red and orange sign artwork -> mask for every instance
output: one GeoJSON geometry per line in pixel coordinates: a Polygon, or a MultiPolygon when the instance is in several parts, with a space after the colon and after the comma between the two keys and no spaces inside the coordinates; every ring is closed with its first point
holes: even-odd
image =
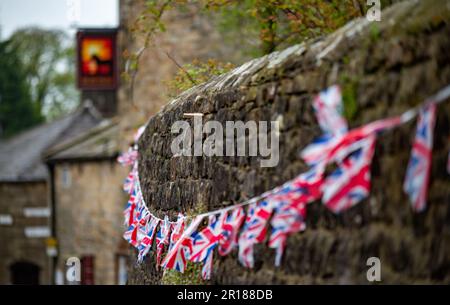
{"type": "Polygon", "coordinates": [[[113,89],[116,85],[116,67],[115,62],[116,58],[115,45],[115,33],[104,33],[78,32],[78,46],[79,70],[78,81],[80,89],[113,89]]]}

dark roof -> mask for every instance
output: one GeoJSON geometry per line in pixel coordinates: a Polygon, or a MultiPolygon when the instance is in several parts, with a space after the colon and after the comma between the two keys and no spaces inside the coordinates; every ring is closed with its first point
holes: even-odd
{"type": "Polygon", "coordinates": [[[116,120],[104,120],[95,127],[90,129],[67,141],[57,143],[57,144],[49,148],[45,153],[45,158],[46,162],[56,162],[61,161],[87,159],[114,158],[118,155],[119,149],[119,126],[116,120]]]}
{"type": "Polygon", "coordinates": [[[4,140],[0,140],[0,181],[12,182],[45,180],[48,175],[47,169],[42,159],[43,152],[51,146],[60,141],[66,141],[83,132],[99,124],[102,120],[101,116],[96,111],[91,104],[86,104],[73,113],[67,116],[49,123],[43,124],[21,133],[9,139],[4,140]]]}

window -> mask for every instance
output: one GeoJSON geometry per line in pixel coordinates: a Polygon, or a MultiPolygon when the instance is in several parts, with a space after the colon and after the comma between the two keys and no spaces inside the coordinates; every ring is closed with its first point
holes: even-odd
{"type": "Polygon", "coordinates": [[[94,285],[94,256],[85,256],[81,258],[81,284],[84,285],[94,285]]]}
{"type": "Polygon", "coordinates": [[[126,285],[127,283],[127,269],[128,257],[125,255],[120,255],[120,254],[116,256],[116,280],[118,285],[126,285]]]}
{"type": "Polygon", "coordinates": [[[13,220],[12,215],[8,214],[0,214],[0,225],[9,226],[13,224],[13,220]]]}
{"type": "Polygon", "coordinates": [[[69,168],[67,165],[62,168],[61,183],[63,188],[69,188],[71,185],[71,173],[69,168]]]}

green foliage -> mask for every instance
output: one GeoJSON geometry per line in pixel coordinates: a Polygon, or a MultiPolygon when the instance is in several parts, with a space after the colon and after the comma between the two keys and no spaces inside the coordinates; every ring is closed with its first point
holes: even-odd
{"type": "MultiPolygon", "coordinates": [[[[152,38],[159,33],[166,31],[166,25],[163,21],[163,17],[166,12],[172,10],[182,10],[189,4],[198,6],[204,14],[209,14],[226,41],[232,45],[239,47],[241,54],[253,57],[257,57],[319,36],[328,34],[339,28],[352,19],[365,15],[369,7],[366,0],[236,0],[145,0],[143,10],[136,20],[131,30],[135,35],[144,35],[144,46],[137,52],[133,54],[125,51],[124,56],[127,61],[126,70],[123,74],[124,79],[132,83],[136,75],[139,63],[139,58],[145,49],[155,42],[152,38]]],[[[169,89],[169,96],[173,96],[197,83],[205,81],[211,76],[224,72],[208,68],[208,63],[201,65],[188,65],[184,68],[175,62],[180,69],[174,79],[167,82],[169,89]]],[[[392,4],[399,0],[385,0],[382,7],[392,4]]],[[[380,37],[375,28],[372,34],[374,39],[380,37]]]]}
{"type": "Polygon", "coordinates": [[[11,136],[25,129],[40,123],[43,119],[40,115],[39,111],[32,102],[29,92],[29,88],[26,81],[26,76],[21,62],[10,41],[0,42],[0,136],[5,137],[11,136]]]}
{"type": "Polygon", "coordinates": [[[78,92],[75,87],[75,51],[67,36],[64,32],[55,30],[45,30],[38,28],[31,27],[22,29],[15,32],[10,38],[11,46],[15,51],[20,59],[30,91],[31,98],[35,106],[43,116],[49,119],[59,116],[68,112],[77,106],[79,99],[78,92]]]}
{"type": "Polygon", "coordinates": [[[202,265],[197,263],[188,262],[184,273],[181,273],[175,270],[165,270],[162,279],[162,284],[169,285],[197,285],[206,283],[201,276],[201,271],[202,265]]]}
{"type": "MultiPolygon", "coordinates": [[[[162,284],[171,285],[197,285],[207,283],[202,278],[201,274],[202,264],[188,261],[184,273],[181,273],[175,270],[168,269],[164,271],[162,279],[162,284]]],[[[190,209],[186,211],[186,215],[197,215],[202,213],[206,213],[208,210],[206,203],[202,202],[197,202],[195,206],[190,209]]],[[[202,225],[200,223],[200,228],[202,225]]]]}
{"type": "Polygon", "coordinates": [[[209,61],[203,62],[196,60],[189,64],[180,67],[176,75],[171,79],[165,82],[168,92],[168,96],[172,98],[176,97],[182,92],[190,88],[194,85],[199,84],[205,82],[214,76],[222,74],[227,72],[234,68],[234,65],[230,63],[222,63],[214,59],[210,59],[209,61]]]}
{"type": "Polygon", "coordinates": [[[349,76],[343,76],[341,80],[342,86],[342,95],[344,110],[344,116],[350,123],[357,113],[358,109],[357,96],[356,87],[357,89],[357,81],[349,76]]]}
{"type": "Polygon", "coordinates": [[[328,1],[318,0],[240,0],[206,0],[206,8],[220,12],[219,26],[222,32],[231,39],[235,39],[239,35],[247,41],[247,49],[252,50],[253,55],[259,55],[266,54],[285,47],[331,32],[342,26],[350,20],[363,14],[362,7],[358,1],[348,0],[332,0],[328,1]]]}
{"type": "Polygon", "coordinates": [[[371,41],[374,42],[378,40],[381,36],[381,31],[377,23],[372,23],[370,27],[370,31],[371,41]]]}
{"type": "Polygon", "coordinates": [[[125,50],[123,54],[123,57],[126,61],[125,71],[121,74],[123,80],[127,82],[133,83],[138,70],[139,59],[145,49],[149,47],[152,41],[152,39],[157,33],[165,32],[166,28],[165,24],[162,22],[162,18],[165,12],[173,8],[177,4],[182,5],[188,2],[186,0],[145,0],[143,9],[130,29],[131,33],[136,36],[143,35],[144,39],[144,46],[137,52],[131,53],[125,50]]]}
{"type": "MultiPolygon", "coordinates": [[[[313,37],[331,32],[344,25],[347,21],[363,14],[365,6],[362,0],[331,0],[327,1],[319,0],[199,0],[195,1],[205,12],[213,14],[211,19],[218,19],[217,23],[222,33],[231,41],[238,40],[247,44],[240,46],[249,50],[247,51],[255,56],[266,54],[313,37]]],[[[137,19],[132,31],[144,34],[148,37],[160,32],[165,31],[166,27],[162,21],[163,14],[169,10],[185,6],[188,0],[146,0],[143,12],[137,19]]]]}

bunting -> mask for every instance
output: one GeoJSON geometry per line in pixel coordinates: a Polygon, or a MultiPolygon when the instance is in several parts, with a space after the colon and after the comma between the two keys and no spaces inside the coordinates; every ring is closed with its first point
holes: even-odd
{"type": "Polygon", "coordinates": [[[435,123],[436,109],[436,104],[431,104],[430,106],[422,110],[419,115],[415,137],[403,187],[410,199],[413,210],[417,212],[421,212],[425,209],[427,196],[431,164],[431,157],[433,145],[433,131],[435,123]]]}
{"type": "Polygon", "coordinates": [[[169,250],[171,250],[176,243],[180,238],[182,235],[184,231],[185,225],[185,219],[186,219],[183,214],[179,213],[178,216],[176,223],[173,223],[171,224],[172,232],[170,236],[170,243],[169,250]]]}
{"type": "Polygon", "coordinates": [[[347,133],[348,128],[346,120],[342,117],[343,110],[341,90],[338,86],[332,86],[317,95],[313,103],[313,107],[319,124],[321,128],[325,134],[329,134],[335,136],[341,135],[347,133]]]}
{"type": "MultiPolygon", "coordinates": [[[[433,130],[435,125],[437,104],[450,98],[450,85],[421,105],[398,116],[380,120],[349,130],[347,122],[343,116],[342,92],[338,86],[333,86],[322,92],[313,100],[313,108],[323,134],[301,151],[301,157],[309,167],[307,171],[281,186],[266,192],[258,197],[218,210],[194,216],[187,227],[188,218],[179,212],[176,222],[171,222],[166,215],[163,221],[150,213],[141,192],[138,171],[138,153],[136,144],[125,153],[119,156],[118,161],[125,166],[133,166],[124,183],[124,190],[130,195],[124,213],[124,222],[126,229],[123,237],[132,245],[138,249],[138,262],[142,261],[152,248],[153,240],[156,235],[156,261],[158,266],[182,272],[186,269],[187,261],[202,264],[202,277],[206,280],[211,278],[214,248],[222,257],[229,254],[238,247],[238,259],[243,266],[250,268],[254,267],[254,245],[265,242],[269,228],[268,246],[275,250],[275,265],[280,267],[289,234],[305,231],[308,203],[320,200],[332,212],[338,214],[354,206],[369,196],[371,184],[371,166],[375,150],[376,140],[380,133],[405,123],[418,116],[416,132],[406,173],[403,188],[410,199],[414,212],[420,212],[425,209],[430,177],[431,159],[433,144],[433,130]],[[199,229],[206,217],[208,221],[207,226],[199,229]]],[[[144,130],[142,126],[134,137],[137,143],[144,130]]],[[[447,163],[447,170],[450,174],[450,151],[447,163]]]]}
{"type": "Polygon", "coordinates": [[[346,151],[350,155],[338,165],[338,168],[331,173],[326,180],[323,187],[323,194],[322,201],[329,209],[335,213],[339,213],[352,207],[367,197],[370,191],[370,180],[371,176],[370,169],[375,147],[375,136],[373,135],[359,141],[361,147],[355,151],[346,151]]]}
{"type": "Polygon", "coordinates": [[[157,260],[157,265],[158,267],[161,263],[162,255],[164,251],[165,247],[167,247],[170,241],[170,236],[171,224],[170,224],[168,216],[166,215],[162,224],[160,227],[160,229],[157,234],[156,239],[157,255],[156,262],[157,260]]]}
{"type": "Polygon", "coordinates": [[[142,232],[142,236],[139,240],[138,249],[139,250],[138,259],[139,262],[142,262],[144,258],[150,250],[152,246],[155,234],[158,226],[161,220],[157,218],[152,215],[145,215],[145,224],[142,225],[143,230],[139,231],[142,232]]]}
{"type": "Polygon", "coordinates": [[[192,252],[192,238],[191,236],[195,231],[205,216],[199,215],[194,218],[190,224],[183,233],[178,239],[171,249],[167,254],[162,263],[162,265],[165,269],[169,269],[176,270],[183,273],[186,267],[187,262],[192,252]]]}
{"type": "Polygon", "coordinates": [[[306,226],[305,222],[306,216],[306,204],[307,204],[320,198],[323,181],[322,171],[313,167],[309,172],[302,174],[282,189],[279,193],[275,194],[272,198],[277,204],[271,222],[272,231],[269,240],[268,247],[276,249],[275,265],[280,266],[282,256],[286,245],[287,235],[305,230],[306,226]]]}
{"type": "Polygon", "coordinates": [[[267,230],[267,224],[273,209],[273,202],[270,200],[264,200],[250,205],[246,218],[243,230],[241,233],[238,241],[239,245],[239,260],[244,267],[253,268],[254,264],[253,249],[254,245],[263,242],[265,238],[267,230]]]}
{"type": "Polygon", "coordinates": [[[228,214],[224,211],[217,217],[214,215],[209,216],[209,222],[206,228],[205,228],[199,232],[194,232],[192,236],[192,251],[189,260],[193,262],[203,262],[202,275],[205,280],[210,278],[213,253],[214,249],[218,244],[222,234],[222,229],[223,223],[227,215],[228,214]]]}
{"type": "Polygon", "coordinates": [[[238,237],[239,231],[245,218],[245,213],[243,207],[239,206],[231,211],[224,220],[222,224],[222,234],[220,234],[218,251],[221,256],[227,255],[237,246],[238,242],[238,237]]]}

